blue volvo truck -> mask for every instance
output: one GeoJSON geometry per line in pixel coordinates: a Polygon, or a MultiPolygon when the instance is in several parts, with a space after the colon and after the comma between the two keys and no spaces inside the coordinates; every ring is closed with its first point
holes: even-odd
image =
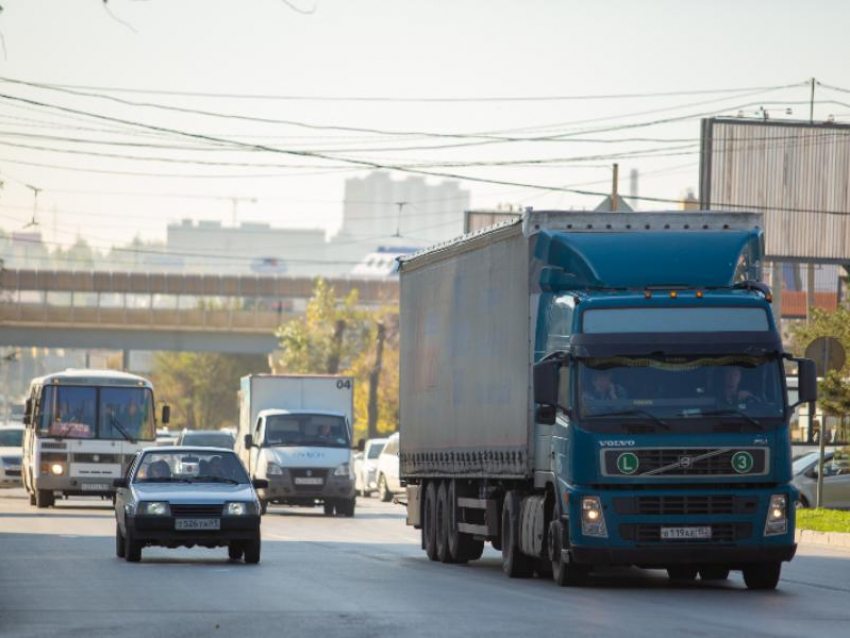
{"type": "Polygon", "coordinates": [[[481,557],[486,541],[501,552],[504,572],[510,577],[551,576],[559,586],[582,584],[596,566],[623,565],[662,569],[674,580],[721,580],[740,569],[749,589],[775,589],[783,563],[795,556],[794,515],[786,370],[798,369],[800,402],[815,400],[816,376],[812,362],[786,354],[772,311],[770,290],[761,282],[764,240],[761,214],[733,212],[594,213],[528,210],[519,218],[401,260],[400,472],[407,489],[407,523],[421,530],[422,547],[431,560],[461,564],[481,557]]]}

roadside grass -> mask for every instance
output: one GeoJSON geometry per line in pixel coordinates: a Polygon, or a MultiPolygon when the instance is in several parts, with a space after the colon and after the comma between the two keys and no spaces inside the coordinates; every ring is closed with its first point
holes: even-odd
{"type": "Polygon", "coordinates": [[[844,511],[824,509],[801,509],[796,511],[796,524],[798,529],[804,529],[823,532],[837,532],[850,533],[850,511],[844,511]]]}

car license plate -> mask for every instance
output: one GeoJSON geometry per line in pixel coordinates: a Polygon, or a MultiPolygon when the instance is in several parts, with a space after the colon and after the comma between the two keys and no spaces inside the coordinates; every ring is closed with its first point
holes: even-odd
{"type": "Polygon", "coordinates": [[[323,478],[319,477],[295,477],[294,481],[296,485],[323,485],[323,478]]]}
{"type": "Polygon", "coordinates": [[[707,526],[694,527],[693,525],[688,527],[662,527],[660,531],[662,540],[710,540],[712,537],[711,527],[707,526]]]}
{"type": "Polygon", "coordinates": [[[220,519],[216,518],[209,518],[207,519],[175,519],[175,530],[220,530],[220,519]]]}
{"type": "Polygon", "coordinates": [[[110,487],[105,484],[99,483],[82,483],[81,486],[82,491],[86,491],[103,492],[110,491],[110,487]]]}

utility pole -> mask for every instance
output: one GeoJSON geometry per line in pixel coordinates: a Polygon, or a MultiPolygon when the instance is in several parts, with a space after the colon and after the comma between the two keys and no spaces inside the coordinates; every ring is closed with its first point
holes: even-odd
{"type": "Polygon", "coordinates": [[[234,196],[232,197],[216,198],[218,199],[229,200],[232,205],[232,223],[235,228],[237,224],[237,220],[238,208],[239,203],[257,203],[257,198],[239,197],[234,196]]]}
{"type": "Polygon", "coordinates": [[[27,184],[24,185],[33,192],[33,203],[32,218],[30,222],[24,226],[25,229],[34,226],[38,225],[37,217],[38,207],[38,198],[39,194],[44,190],[38,187],[27,184]]]}
{"type": "Polygon", "coordinates": [[[618,163],[613,163],[613,172],[611,196],[611,212],[617,212],[618,206],[618,178],[619,170],[618,163]]]}
{"type": "Polygon", "coordinates": [[[814,117],[815,88],[816,84],[816,80],[813,76],[810,81],[810,123],[813,123],[814,117]]]}
{"type": "Polygon", "coordinates": [[[395,204],[398,208],[397,221],[397,230],[393,237],[401,237],[400,232],[400,226],[402,214],[404,206],[408,205],[408,202],[404,201],[399,202],[395,202],[395,204]]]}

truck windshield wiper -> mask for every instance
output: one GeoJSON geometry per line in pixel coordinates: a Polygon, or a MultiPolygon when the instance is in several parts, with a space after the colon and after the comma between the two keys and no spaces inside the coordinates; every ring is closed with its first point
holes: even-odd
{"type": "Polygon", "coordinates": [[[124,438],[132,443],[136,443],[136,440],[129,434],[115,417],[114,415],[110,415],[110,423],[124,438]]]}
{"type": "Polygon", "coordinates": [[[668,431],[670,428],[669,424],[662,419],[648,411],[636,408],[626,410],[589,415],[591,418],[602,417],[624,416],[631,415],[643,415],[648,417],[653,421],[668,431]]]}
{"type": "Polygon", "coordinates": [[[748,422],[754,425],[761,430],[764,430],[762,423],[758,420],[742,411],[731,408],[726,409],[722,409],[704,412],[700,412],[699,414],[693,416],[740,416],[748,422]]]}

